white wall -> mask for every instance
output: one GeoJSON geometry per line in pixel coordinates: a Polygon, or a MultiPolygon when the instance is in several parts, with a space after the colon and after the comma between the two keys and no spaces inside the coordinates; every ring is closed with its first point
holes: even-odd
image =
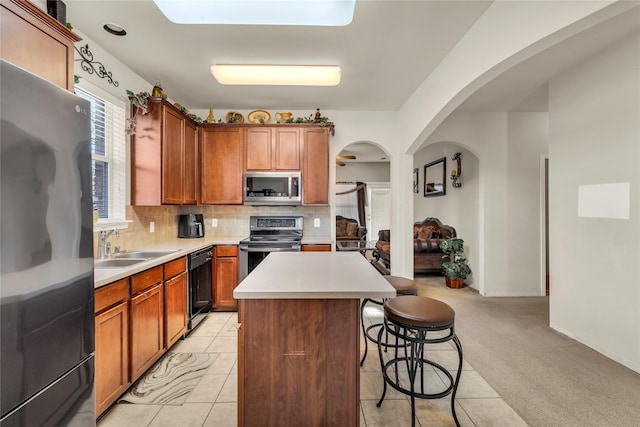
{"type": "Polygon", "coordinates": [[[479,189],[478,170],[478,158],[464,147],[448,142],[438,142],[419,150],[414,156],[414,165],[419,171],[419,193],[414,194],[413,222],[421,221],[428,217],[436,217],[444,224],[455,227],[457,236],[463,239],[465,243],[465,254],[473,274],[464,280],[466,284],[477,289],[476,274],[479,270],[478,213],[479,209],[478,198],[479,189]],[[446,157],[446,192],[445,196],[429,197],[424,197],[424,165],[442,157],[446,157]],[[450,177],[450,171],[457,168],[457,163],[451,159],[456,152],[461,152],[462,160],[461,167],[462,171],[461,178],[462,188],[452,188],[450,177]]]}
{"type": "Polygon", "coordinates": [[[377,182],[389,182],[390,178],[390,162],[346,162],[344,166],[336,165],[336,181],[344,181],[377,182]]]}
{"type": "Polygon", "coordinates": [[[640,373],[640,218],[640,35],[636,35],[575,66],[552,79],[549,85],[550,159],[550,326],[590,346],[640,373]],[[578,186],[582,185],[630,182],[630,219],[585,218],[577,216],[578,186]]]}
{"type": "Polygon", "coordinates": [[[459,150],[462,154],[463,187],[459,189],[448,187],[446,196],[425,198],[420,194],[414,196],[414,220],[433,215],[456,228],[458,235],[465,240],[465,251],[473,272],[470,284],[482,294],[490,296],[511,296],[540,295],[540,188],[539,165],[540,155],[547,153],[547,113],[483,113],[457,112],[450,116],[435,130],[427,141],[429,145],[416,153],[414,163],[421,171],[424,164],[443,156],[447,155],[447,169],[453,169],[452,155],[459,150]]]}

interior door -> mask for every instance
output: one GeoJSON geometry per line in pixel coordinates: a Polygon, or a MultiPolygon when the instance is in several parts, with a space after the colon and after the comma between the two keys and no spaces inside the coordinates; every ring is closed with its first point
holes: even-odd
{"type": "Polygon", "coordinates": [[[378,239],[378,231],[384,229],[390,229],[391,221],[391,192],[389,183],[367,183],[369,206],[367,218],[367,240],[375,244],[378,239]]]}

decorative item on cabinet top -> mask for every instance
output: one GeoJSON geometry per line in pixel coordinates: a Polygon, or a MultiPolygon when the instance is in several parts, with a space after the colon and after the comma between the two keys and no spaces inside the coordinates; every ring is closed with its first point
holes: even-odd
{"type": "Polygon", "coordinates": [[[259,124],[264,124],[269,122],[271,117],[270,113],[264,110],[254,110],[249,113],[247,117],[250,123],[259,124]]]}
{"type": "Polygon", "coordinates": [[[245,121],[243,115],[235,111],[231,111],[227,113],[226,118],[226,123],[237,123],[241,124],[245,121]]]}
{"type": "Polygon", "coordinates": [[[290,118],[292,117],[292,113],[290,112],[278,112],[276,113],[275,114],[276,122],[279,123],[287,123],[290,118]]]}

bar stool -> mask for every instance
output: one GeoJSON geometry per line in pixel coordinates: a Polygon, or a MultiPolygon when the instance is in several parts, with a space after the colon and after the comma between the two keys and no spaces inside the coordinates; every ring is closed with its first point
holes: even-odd
{"type": "MultiPolygon", "coordinates": [[[[370,330],[375,328],[382,327],[384,323],[377,323],[370,326],[365,329],[364,318],[364,311],[366,304],[370,302],[382,306],[385,300],[380,300],[365,298],[361,304],[361,324],[364,336],[365,336],[365,351],[359,366],[363,366],[368,350],[368,340],[372,341],[373,343],[378,344],[378,340],[376,336],[371,335],[370,330]]],[[[396,295],[417,295],[418,291],[418,287],[413,280],[397,276],[384,276],[387,281],[393,286],[396,291],[396,295]]],[[[389,344],[387,339],[382,346],[388,347],[393,345],[389,344]]]]}
{"type": "Polygon", "coordinates": [[[441,398],[451,394],[451,410],[456,426],[460,425],[455,412],[455,398],[461,374],[463,357],[461,344],[455,333],[454,327],[455,321],[455,312],[448,304],[431,298],[416,296],[399,296],[388,300],[384,304],[384,326],[378,333],[378,347],[384,382],[383,393],[376,407],[380,407],[384,399],[388,384],[395,389],[411,398],[411,405],[412,427],[415,426],[415,398],[430,399],[441,398]],[[424,345],[453,341],[458,353],[459,364],[455,380],[446,368],[425,358],[424,345]],[[425,393],[425,365],[431,366],[443,373],[449,379],[449,384],[443,391],[436,393],[425,393]],[[395,346],[395,356],[385,364],[383,360],[381,340],[383,331],[396,337],[406,343],[403,354],[399,355],[397,350],[402,346],[395,346]],[[401,365],[407,368],[408,378],[401,381],[398,372],[401,365]],[[395,373],[393,379],[388,371],[392,368],[395,373]]]}

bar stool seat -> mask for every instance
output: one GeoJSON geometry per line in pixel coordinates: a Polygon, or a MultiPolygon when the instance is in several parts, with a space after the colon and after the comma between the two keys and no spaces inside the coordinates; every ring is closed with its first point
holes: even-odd
{"type": "MultiPolygon", "coordinates": [[[[383,327],[383,323],[381,322],[373,324],[365,328],[364,319],[364,311],[366,304],[370,302],[382,306],[385,300],[380,300],[365,298],[361,304],[361,324],[365,340],[365,350],[359,366],[363,366],[365,360],[368,352],[368,340],[372,341],[374,344],[378,344],[377,334],[373,336],[370,330],[383,327]]],[[[418,295],[418,288],[414,281],[410,279],[398,276],[384,276],[385,279],[393,286],[396,291],[396,295],[418,295]]],[[[390,345],[385,344],[385,348],[390,345]]]]}
{"type": "Polygon", "coordinates": [[[455,398],[461,374],[463,357],[461,344],[455,333],[455,311],[447,304],[441,301],[421,296],[406,295],[390,299],[384,302],[384,327],[378,331],[378,348],[384,383],[382,396],[377,404],[379,408],[384,400],[388,384],[396,390],[411,397],[411,406],[412,426],[415,426],[415,398],[430,399],[442,398],[451,394],[451,410],[456,427],[460,425],[455,411],[455,398]],[[447,342],[453,341],[458,354],[458,368],[455,380],[449,371],[442,366],[427,359],[425,351],[425,345],[447,342]],[[425,368],[433,367],[449,379],[449,383],[441,392],[425,393],[425,368]],[[391,335],[402,341],[404,345],[387,346],[396,348],[392,359],[384,363],[382,351],[384,345],[381,341],[383,332],[391,335]],[[404,378],[398,373],[405,369],[408,375],[404,378]],[[403,354],[398,353],[399,348],[403,348],[403,354]]]}

